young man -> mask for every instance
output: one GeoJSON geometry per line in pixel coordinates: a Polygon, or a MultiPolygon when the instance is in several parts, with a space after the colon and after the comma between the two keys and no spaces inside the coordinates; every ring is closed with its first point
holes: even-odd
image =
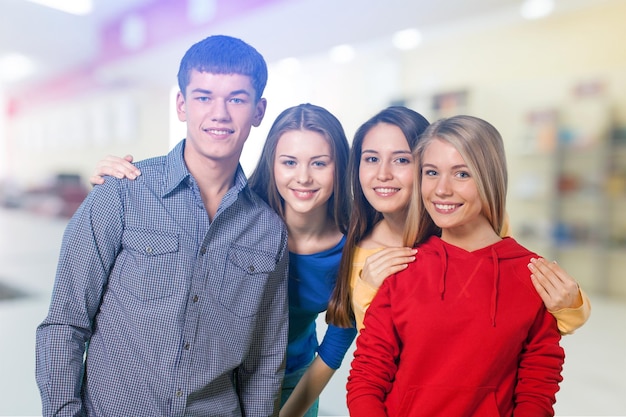
{"type": "Polygon", "coordinates": [[[267,66],[262,56],[245,42],[225,36],[212,36],[190,47],[181,62],[178,77],[177,111],[180,120],[187,122],[187,137],[167,155],[137,163],[143,174],[135,182],[110,178],[102,185],[94,188],[69,223],[65,233],[49,313],[37,330],[36,376],[41,393],[44,416],[241,416],[266,416],[275,414],[281,383],[287,338],[287,233],[279,217],[250,190],[238,160],[252,126],[260,125],[267,105],[262,95],[267,79],[267,66]]]}

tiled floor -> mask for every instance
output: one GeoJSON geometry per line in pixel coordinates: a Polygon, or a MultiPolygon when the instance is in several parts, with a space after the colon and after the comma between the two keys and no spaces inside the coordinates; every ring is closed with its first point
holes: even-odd
{"type": "MultiPolygon", "coordinates": [[[[66,221],[31,216],[21,212],[0,210],[0,283],[27,295],[10,300],[0,300],[0,416],[40,416],[39,394],[34,379],[34,329],[45,316],[54,276],[56,261],[66,221]]],[[[567,354],[563,382],[557,398],[556,411],[558,416],[626,416],[626,303],[592,295],[593,314],[588,323],[574,335],[565,337],[562,342],[567,354]]],[[[320,399],[320,416],[346,416],[345,397],[345,384],[352,352],[349,352],[342,367],[336,374],[320,399]]],[[[322,316],[318,321],[321,335],[325,326],[322,316]]]]}

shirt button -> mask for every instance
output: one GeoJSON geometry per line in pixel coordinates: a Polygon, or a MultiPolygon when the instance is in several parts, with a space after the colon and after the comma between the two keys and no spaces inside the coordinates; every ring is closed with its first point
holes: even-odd
{"type": "Polygon", "coordinates": [[[206,254],[206,248],[202,248],[200,252],[200,253],[202,256],[206,254]]]}
{"type": "Polygon", "coordinates": [[[189,350],[190,349],[190,345],[187,341],[187,343],[185,343],[184,348],[185,350],[189,350]]]}
{"type": "Polygon", "coordinates": [[[151,247],[146,247],[145,250],[146,253],[151,254],[153,253],[153,248],[151,247]]]}
{"type": "Polygon", "coordinates": [[[255,269],[254,265],[250,265],[248,268],[249,272],[253,273],[255,270],[255,269]]]}
{"type": "Polygon", "coordinates": [[[194,303],[198,302],[199,298],[198,295],[194,295],[192,299],[193,303],[194,303]]]}
{"type": "Polygon", "coordinates": [[[175,394],[177,397],[181,397],[183,394],[182,390],[178,389],[180,390],[177,390],[175,394]]]}

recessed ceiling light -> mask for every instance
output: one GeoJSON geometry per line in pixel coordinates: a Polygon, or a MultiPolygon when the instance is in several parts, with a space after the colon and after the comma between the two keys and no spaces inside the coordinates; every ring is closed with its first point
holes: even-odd
{"type": "Polygon", "coordinates": [[[422,37],[420,32],[416,29],[405,29],[394,33],[392,40],[393,45],[397,48],[403,50],[408,50],[412,49],[416,47],[421,43],[422,37]]]}
{"type": "Polygon", "coordinates": [[[352,61],[356,55],[356,53],[353,47],[344,43],[343,45],[339,45],[332,48],[330,52],[330,56],[333,61],[339,63],[346,63],[352,61]]]}
{"type": "Polygon", "coordinates": [[[32,75],[35,71],[35,64],[31,59],[21,54],[15,53],[11,53],[0,57],[0,82],[6,83],[18,81],[32,75]]]}
{"type": "Polygon", "coordinates": [[[520,12],[523,17],[527,19],[537,19],[545,17],[552,13],[554,9],[554,0],[527,0],[521,5],[520,12]]]}
{"type": "Polygon", "coordinates": [[[92,12],[93,8],[92,0],[26,0],[46,7],[55,9],[63,12],[78,15],[86,15],[92,12]]]}
{"type": "Polygon", "coordinates": [[[277,65],[281,72],[292,74],[300,70],[301,66],[301,61],[294,57],[289,57],[283,59],[279,61],[277,65]]]}

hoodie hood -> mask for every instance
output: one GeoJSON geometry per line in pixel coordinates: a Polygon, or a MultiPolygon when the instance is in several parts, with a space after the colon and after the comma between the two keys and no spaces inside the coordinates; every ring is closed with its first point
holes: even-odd
{"type": "Polygon", "coordinates": [[[513,238],[507,237],[492,245],[470,252],[458,247],[445,242],[436,236],[432,236],[423,244],[419,246],[419,251],[426,253],[433,252],[438,256],[441,264],[441,275],[439,279],[438,288],[441,299],[444,299],[446,291],[446,278],[448,271],[449,258],[462,259],[467,259],[467,262],[473,262],[478,259],[485,259],[492,263],[493,268],[492,285],[490,303],[490,318],[493,326],[496,327],[496,318],[498,303],[498,294],[500,283],[500,264],[505,261],[519,259],[528,259],[536,255],[517,243],[513,238]]]}

